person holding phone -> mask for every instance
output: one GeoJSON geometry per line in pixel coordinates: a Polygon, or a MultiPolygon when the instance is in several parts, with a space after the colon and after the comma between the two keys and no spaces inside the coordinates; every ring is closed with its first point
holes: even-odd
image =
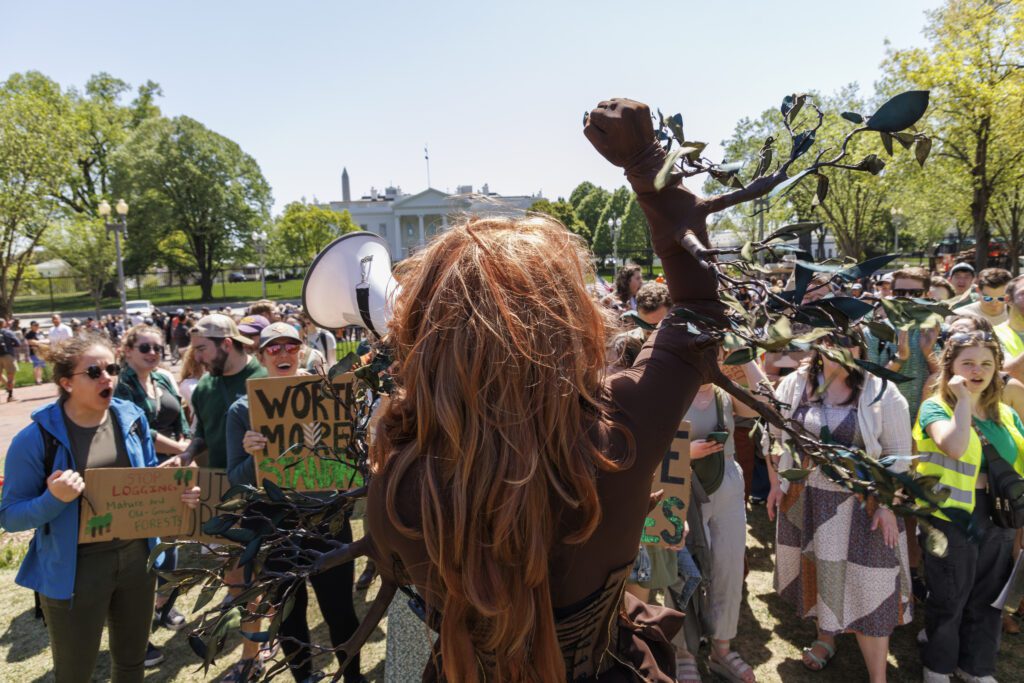
{"type": "MultiPolygon", "coordinates": [[[[159,539],[114,540],[87,544],[78,543],[80,506],[90,507],[84,471],[104,467],[152,467],[158,464],[146,415],[136,405],[113,397],[119,369],[109,340],[103,335],[88,333],[48,349],[59,391],[59,400],[34,411],[31,423],[17,434],[8,451],[5,466],[5,485],[0,508],[0,526],[9,531],[36,530],[15,580],[17,584],[37,591],[49,634],[56,683],[91,681],[105,624],[109,626],[112,679],[117,683],[142,682],[154,604],[155,578],[146,568],[149,555],[159,539]]],[[[183,491],[180,500],[193,509],[199,505],[199,486],[183,491]]]]}
{"type": "MultiPolygon", "coordinates": [[[[710,578],[709,596],[712,630],[709,669],[734,683],[754,683],[756,677],[752,669],[737,652],[731,650],[731,642],[736,636],[743,590],[746,537],[745,488],[743,471],[735,458],[734,417],[756,417],[756,413],[745,405],[734,402],[724,390],[712,384],[703,384],[699,389],[685,417],[690,423],[690,455],[693,472],[707,495],[707,500],[700,501],[705,533],[709,543],[712,567],[701,567],[703,575],[710,578]]],[[[748,384],[753,388],[767,378],[755,360],[741,366],[748,384]]]]}

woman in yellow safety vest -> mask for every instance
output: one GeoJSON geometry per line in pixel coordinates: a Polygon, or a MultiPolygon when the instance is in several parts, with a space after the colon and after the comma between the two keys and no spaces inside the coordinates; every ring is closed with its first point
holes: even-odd
{"type": "Polygon", "coordinates": [[[913,432],[920,456],[916,467],[919,474],[939,477],[939,486],[948,490],[950,495],[932,516],[929,522],[946,535],[949,550],[943,558],[926,551],[924,557],[928,595],[925,602],[927,643],[921,648],[925,683],[948,681],[953,673],[964,681],[992,681],[1001,632],[1001,611],[992,607],[1011,572],[1013,531],[994,526],[991,520],[991,499],[987,489],[987,468],[983,454],[983,442],[993,445],[998,455],[1024,473],[1024,426],[1015,411],[1001,401],[1002,383],[1000,376],[1002,353],[997,340],[988,331],[956,332],[948,338],[941,356],[941,368],[935,394],[922,404],[913,432]]]}

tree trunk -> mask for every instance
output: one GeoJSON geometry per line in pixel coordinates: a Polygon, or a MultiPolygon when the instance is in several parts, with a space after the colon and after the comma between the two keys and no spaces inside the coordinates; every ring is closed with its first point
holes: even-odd
{"type": "Polygon", "coordinates": [[[975,268],[978,273],[987,266],[990,237],[990,230],[986,220],[991,196],[991,190],[987,176],[987,148],[991,125],[991,118],[985,115],[979,123],[979,127],[976,136],[976,143],[973,168],[971,169],[972,181],[972,194],[971,211],[973,232],[975,239],[975,268]]]}
{"type": "Polygon", "coordinates": [[[211,270],[207,268],[203,268],[200,273],[199,283],[201,290],[201,300],[205,302],[212,301],[213,274],[211,270]]]}

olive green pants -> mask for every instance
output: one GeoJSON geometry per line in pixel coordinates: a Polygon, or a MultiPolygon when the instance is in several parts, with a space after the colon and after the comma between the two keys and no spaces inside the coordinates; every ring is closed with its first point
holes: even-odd
{"type": "Polygon", "coordinates": [[[111,679],[113,683],[142,683],[144,676],[144,662],[154,611],[155,577],[146,571],[148,549],[146,540],[138,540],[121,547],[103,551],[79,554],[72,600],[54,600],[40,594],[40,600],[50,638],[56,683],[87,683],[92,680],[104,626],[109,625],[109,644],[111,659],[111,679]]]}

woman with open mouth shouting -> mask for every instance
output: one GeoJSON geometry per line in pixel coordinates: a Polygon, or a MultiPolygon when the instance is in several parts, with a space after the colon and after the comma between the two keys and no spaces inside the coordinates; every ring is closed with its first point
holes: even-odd
{"type": "MultiPolygon", "coordinates": [[[[146,416],[136,405],[113,397],[120,368],[107,337],[86,334],[50,348],[54,379],[59,388],[59,400],[33,412],[33,423],[17,434],[8,452],[5,467],[5,488],[0,510],[0,526],[10,531],[35,530],[35,535],[15,581],[38,592],[50,637],[56,683],[91,681],[104,625],[109,621],[112,680],[118,683],[142,681],[154,601],[155,577],[147,571],[148,555],[159,539],[116,540],[79,545],[79,499],[85,492],[84,470],[102,467],[152,467],[158,465],[146,416]]],[[[194,509],[199,503],[199,487],[194,487],[181,494],[182,501],[194,509]]]]}
{"type": "Polygon", "coordinates": [[[968,682],[992,681],[1001,633],[1001,611],[993,606],[1012,570],[1013,530],[995,525],[991,518],[993,503],[988,489],[987,453],[1011,463],[1019,475],[1024,473],[1024,426],[1016,412],[1002,401],[1002,353],[999,343],[988,331],[956,331],[949,336],[942,351],[940,373],[934,395],[922,404],[913,434],[921,455],[916,468],[920,475],[938,477],[940,487],[949,490],[949,496],[930,516],[928,522],[946,535],[948,550],[943,558],[925,550],[923,556],[928,592],[925,604],[925,628],[927,639],[921,651],[925,683],[949,682],[953,674],[968,682]]]}

